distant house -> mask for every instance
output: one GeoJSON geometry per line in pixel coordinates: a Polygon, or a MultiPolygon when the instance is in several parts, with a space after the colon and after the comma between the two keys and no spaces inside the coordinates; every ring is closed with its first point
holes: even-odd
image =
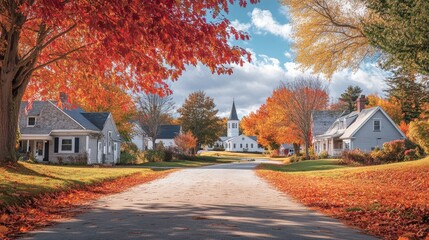
{"type": "Polygon", "coordinates": [[[313,113],[313,133],[315,133],[313,139],[313,145],[316,153],[318,154],[326,150],[330,156],[336,156],[341,155],[342,151],[346,150],[359,149],[368,152],[372,150],[376,147],[381,147],[386,142],[405,138],[405,136],[381,107],[375,107],[364,109],[366,100],[363,94],[357,101],[357,110],[347,114],[343,114],[334,120],[323,133],[319,133],[326,128],[326,125],[322,126],[323,121],[327,123],[332,120],[337,113],[333,112],[329,114],[317,112],[313,113]]]}
{"type": "Polygon", "coordinates": [[[219,138],[219,140],[215,143],[215,147],[224,147],[225,151],[238,152],[263,152],[263,148],[259,146],[256,136],[247,136],[243,134],[239,135],[239,121],[234,101],[233,102],[231,112],[227,122],[227,136],[223,136],[219,138]]]}
{"type": "Polygon", "coordinates": [[[80,108],[66,109],[59,108],[55,102],[49,101],[36,101],[32,103],[32,107],[27,111],[28,102],[22,102],[20,109],[19,124],[21,136],[19,143],[19,151],[27,158],[32,155],[39,162],[64,163],[78,162],[90,164],[105,163],[117,163],[119,160],[121,139],[111,114],[107,112],[86,112],[80,108]]]}
{"type": "Polygon", "coordinates": [[[285,143],[279,146],[279,154],[280,156],[284,156],[293,155],[294,153],[294,148],[293,144],[289,144],[285,143]]]}
{"type": "MultiPolygon", "coordinates": [[[[183,131],[180,125],[161,125],[156,139],[155,144],[162,142],[165,147],[175,147],[176,145],[173,139],[183,131]]],[[[153,149],[153,146],[151,138],[147,136],[147,131],[145,127],[142,128],[137,122],[134,126],[134,130],[135,134],[131,141],[142,151],[146,150],[153,149]]]]}

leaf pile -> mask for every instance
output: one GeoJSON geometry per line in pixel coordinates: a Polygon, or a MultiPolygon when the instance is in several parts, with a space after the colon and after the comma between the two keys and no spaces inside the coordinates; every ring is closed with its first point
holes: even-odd
{"type": "Polygon", "coordinates": [[[347,224],[358,227],[369,233],[388,239],[429,239],[429,166],[405,166],[392,168],[357,171],[347,171],[341,170],[341,174],[333,175],[323,174],[287,173],[262,169],[257,170],[258,175],[277,187],[278,189],[291,195],[305,205],[318,210],[330,216],[340,219],[347,224]]]}
{"type": "Polygon", "coordinates": [[[85,186],[77,185],[73,188],[61,191],[41,194],[27,200],[23,204],[5,205],[0,207],[0,239],[9,239],[16,238],[20,233],[24,233],[35,229],[49,225],[53,220],[62,218],[71,217],[83,211],[83,206],[87,205],[92,200],[94,200],[108,194],[112,194],[121,192],[128,188],[160,178],[165,176],[173,170],[168,171],[163,171],[143,173],[137,173],[130,175],[85,186]]]}

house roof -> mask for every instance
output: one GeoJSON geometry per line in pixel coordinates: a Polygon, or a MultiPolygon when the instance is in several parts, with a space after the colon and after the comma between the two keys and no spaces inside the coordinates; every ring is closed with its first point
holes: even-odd
{"type": "MultiPolygon", "coordinates": [[[[159,131],[157,135],[157,139],[173,139],[178,135],[180,134],[181,130],[181,126],[179,125],[161,125],[159,131]]],[[[148,128],[147,126],[143,126],[142,129],[142,131],[143,129],[146,133],[148,128]]]]}
{"type": "Polygon", "coordinates": [[[380,111],[385,116],[401,135],[405,138],[405,136],[402,132],[393,121],[387,114],[380,106],[376,106],[378,107],[367,108],[369,109],[363,109],[358,115],[355,121],[345,130],[344,134],[339,138],[344,139],[345,139],[353,137],[356,132],[377,112],[380,111]]]}
{"type": "Polygon", "coordinates": [[[61,110],[77,122],[86,129],[91,130],[97,131],[101,131],[103,129],[96,126],[83,115],[84,112],[85,114],[85,111],[78,107],[79,108],[71,109],[63,109],[61,110]]]}
{"type": "Polygon", "coordinates": [[[245,137],[249,138],[254,141],[257,142],[257,137],[255,136],[247,136],[243,134],[242,135],[231,137],[220,137],[220,140],[223,142],[229,141],[237,138],[241,138],[245,137]]]}
{"type": "MultiPolygon", "coordinates": [[[[43,107],[46,102],[44,101],[33,101],[31,107],[31,109],[28,109],[27,112],[28,116],[39,116],[41,111],[43,107]]],[[[21,110],[27,107],[28,106],[28,102],[27,101],[23,101],[21,104],[21,110]]]]}
{"type": "Polygon", "coordinates": [[[234,99],[233,102],[231,112],[228,120],[239,120],[237,114],[234,99]]]}
{"type": "Polygon", "coordinates": [[[403,134],[392,120],[384,111],[380,106],[364,109],[360,112],[354,111],[346,115],[343,115],[335,120],[329,128],[323,134],[315,135],[315,138],[324,138],[339,137],[342,139],[352,138],[359,129],[373,116],[376,112],[381,111],[385,116],[392,124],[401,134],[401,135],[405,137],[403,134]]]}
{"type": "Polygon", "coordinates": [[[110,114],[109,112],[99,112],[101,113],[95,112],[89,112],[91,113],[82,112],[81,115],[82,115],[94,125],[99,129],[102,130],[104,127],[105,123],[108,118],[110,114]]]}
{"type": "MultiPolygon", "coordinates": [[[[87,130],[100,131],[103,129],[106,120],[110,113],[103,113],[93,112],[89,113],[85,111],[79,107],[73,108],[66,108],[62,109],[57,107],[57,102],[53,101],[34,101],[32,104],[32,108],[28,110],[28,116],[39,116],[42,110],[46,104],[52,104],[59,109],[65,114],[87,130]]],[[[32,128],[27,128],[21,130],[23,134],[42,134],[46,133],[46,130],[40,130],[35,128],[31,129],[32,128]]],[[[24,101],[21,104],[21,110],[28,106],[28,102],[24,101]]]]}
{"type": "Polygon", "coordinates": [[[22,128],[21,130],[20,128],[20,133],[23,134],[50,134],[51,132],[51,130],[49,129],[33,128],[22,128]]]}
{"type": "Polygon", "coordinates": [[[158,134],[158,138],[161,139],[172,139],[176,137],[176,136],[180,134],[181,126],[179,125],[162,125],[158,134]]]}
{"type": "Polygon", "coordinates": [[[313,130],[312,128],[313,136],[315,136],[320,135],[326,132],[332,125],[336,120],[336,119],[340,117],[341,113],[340,111],[328,110],[317,110],[312,112],[313,130]]]}

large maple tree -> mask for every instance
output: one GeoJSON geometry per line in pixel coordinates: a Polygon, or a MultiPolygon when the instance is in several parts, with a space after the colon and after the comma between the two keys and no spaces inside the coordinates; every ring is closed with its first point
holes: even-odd
{"type": "Polygon", "coordinates": [[[32,98],[42,98],[59,91],[68,93],[71,101],[87,94],[94,94],[92,85],[107,81],[123,88],[154,93],[168,93],[167,79],[176,80],[185,69],[186,65],[195,65],[199,62],[207,66],[214,73],[223,74],[232,72],[231,63],[242,64],[244,57],[250,58],[250,53],[239,47],[229,45],[228,40],[232,37],[243,40],[249,38],[246,34],[233,28],[222,13],[228,11],[228,5],[237,2],[243,7],[248,2],[254,3],[260,0],[149,0],[145,1],[135,0],[122,1],[114,0],[100,0],[96,1],[82,0],[74,1],[40,0],[6,0],[0,2],[0,92],[0,162],[8,162],[16,160],[14,151],[20,103],[25,93],[32,98]]]}

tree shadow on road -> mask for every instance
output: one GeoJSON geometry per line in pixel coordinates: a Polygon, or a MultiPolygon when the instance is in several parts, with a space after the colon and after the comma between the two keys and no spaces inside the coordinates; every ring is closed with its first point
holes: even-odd
{"type": "Polygon", "coordinates": [[[109,205],[108,200],[104,200],[105,205],[99,207],[88,213],[80,215],[73,220],[57,225],[39,232],[26,235],[23,239],[59,239],[63,240],[70,239],[376,239],[369,236],[360,234],[355,230],[344,227],[338,221],[304,209],[300,210],[285,210],[276,206],[268,207],[258,207],[246,205],[232,204],[225,205],[207,204],[192,205],[182,202],[178,202],[174,205],[170,204],[135,202],[130,202],[130,206],[120,209],[108,209],[109,205]]]}

